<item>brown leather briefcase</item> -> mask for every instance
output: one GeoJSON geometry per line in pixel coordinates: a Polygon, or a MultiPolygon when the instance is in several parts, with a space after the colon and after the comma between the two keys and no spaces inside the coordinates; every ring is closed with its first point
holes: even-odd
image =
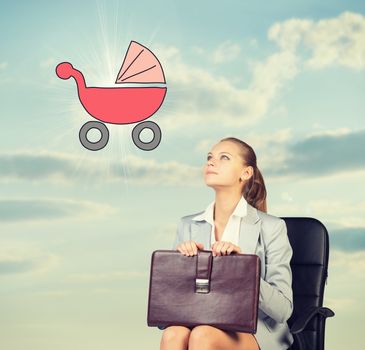
{"type": "Polygon", "coordinates": [[[256,333],[257,323],[260,282],[260,259],[258,255],[252,254],[231,253],[231,255],[213,256],[211,250],[198,250],[197,255],[191,256],[184,255],[177,250],[157,250],[152,253],[150,273],[147,324],[152,327],[156,326],[161,329],[174,325],[193,327],[199,325],[210,325],[223,330],[243,332],[256,333]]]}

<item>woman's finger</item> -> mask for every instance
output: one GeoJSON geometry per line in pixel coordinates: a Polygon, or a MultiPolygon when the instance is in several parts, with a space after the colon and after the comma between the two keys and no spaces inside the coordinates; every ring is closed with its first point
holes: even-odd
{"type": "Polygon", "coordinates": [[[187,256],[191,256],[193,254],[192,241],[185,241],[184,244],[185,242],[185,247],[187,256]]]}
{"type": "Polygon", "coordinates": [[[232,253],[234,250],[235,252],[235,248],[234,245],[230,245],[232,246],[228,247],[227,252],[228,255],[232,253]]]}
{"type": "Polygon", "coordinates": [[[226,255],[227,253],[228,248],[232,246],[232,243],[228,242],[224,242],[224,244],[222,246],[221,251],[222,255],[226,255]]]}
{"type": "Polygon", "coordinates": [[[190,249],[190,245],[189,241],[185,241],[184,244],[185,253],[188,257],[190,253],[190,251],[189,253],[190,249]]]}
{"type": "Polygon", "coordinates": [[[221,256],[221,248],[224,242],[220,241],[219,241],[216,246],[215,251],[217,256],[221,256]]]}
{"type": "Polygon", "coordinates": [[[196,247],[196,243],[193,241],[189,241],[190,245],[190,255],[194,255],[198,252],[196,252],[197,248],[196,247]]]}
{"type": "Polygon", "coordinates": [[[180,248],[183,254],[186,255],[187,255],[187,250],[185,244],[185,242],[183,242],[182,244],[181,242],[180,248]]]}
{"type": "Polygon", "coordinates": [[[178,245],[176,248],[179,252],[183,254],[183,249],[182,251],[181,245],[178,245]]]}

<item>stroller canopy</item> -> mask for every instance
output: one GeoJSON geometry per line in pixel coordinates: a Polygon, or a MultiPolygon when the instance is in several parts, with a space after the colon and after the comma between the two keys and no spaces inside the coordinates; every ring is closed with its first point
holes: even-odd
{"type": "Polygon", "coordinates": [[[121,68],[117,76],[116,82],[117,84],[128,83],[147,83],[145,82],[154,83],[166,83],[162,67],[156,56],[147,48],[140,44],[132,40],[127,51],[121,68]]]}

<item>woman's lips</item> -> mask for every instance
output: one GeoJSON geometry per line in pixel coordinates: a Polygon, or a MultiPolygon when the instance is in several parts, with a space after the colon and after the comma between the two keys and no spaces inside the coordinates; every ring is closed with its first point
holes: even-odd
{"type": "Polygon", "coordinates": [[[207,174],[218,174],[215,172],[209,171],[207,172],[205,173],[207,174]]]}

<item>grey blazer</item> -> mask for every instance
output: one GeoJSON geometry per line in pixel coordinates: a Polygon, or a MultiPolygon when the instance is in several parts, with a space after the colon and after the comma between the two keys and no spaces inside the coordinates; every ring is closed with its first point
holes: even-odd
{"type": "MultiPolygon", "coordinates": [[[[288,349],[294,340],[286,321],[291,316],[293,309],[292,276],[290,265],[292,254],[292,249],[288,238],[286,225],[284,220],[259,210],[247,203],[247,215],[241,219],[239,245],[242,253],[259,255],[261,262],[261,270],[258,317],[257,331],[255,335],[261,350],[281,350],[288,349]]],[[[202,212],[181,217],[172,249],[174,250],[183,241],[191,240],[202,243],[205,250],[211,250],[210,242],[212,225],[205,220],[197,221],[191,219],[202,212]]]]}

